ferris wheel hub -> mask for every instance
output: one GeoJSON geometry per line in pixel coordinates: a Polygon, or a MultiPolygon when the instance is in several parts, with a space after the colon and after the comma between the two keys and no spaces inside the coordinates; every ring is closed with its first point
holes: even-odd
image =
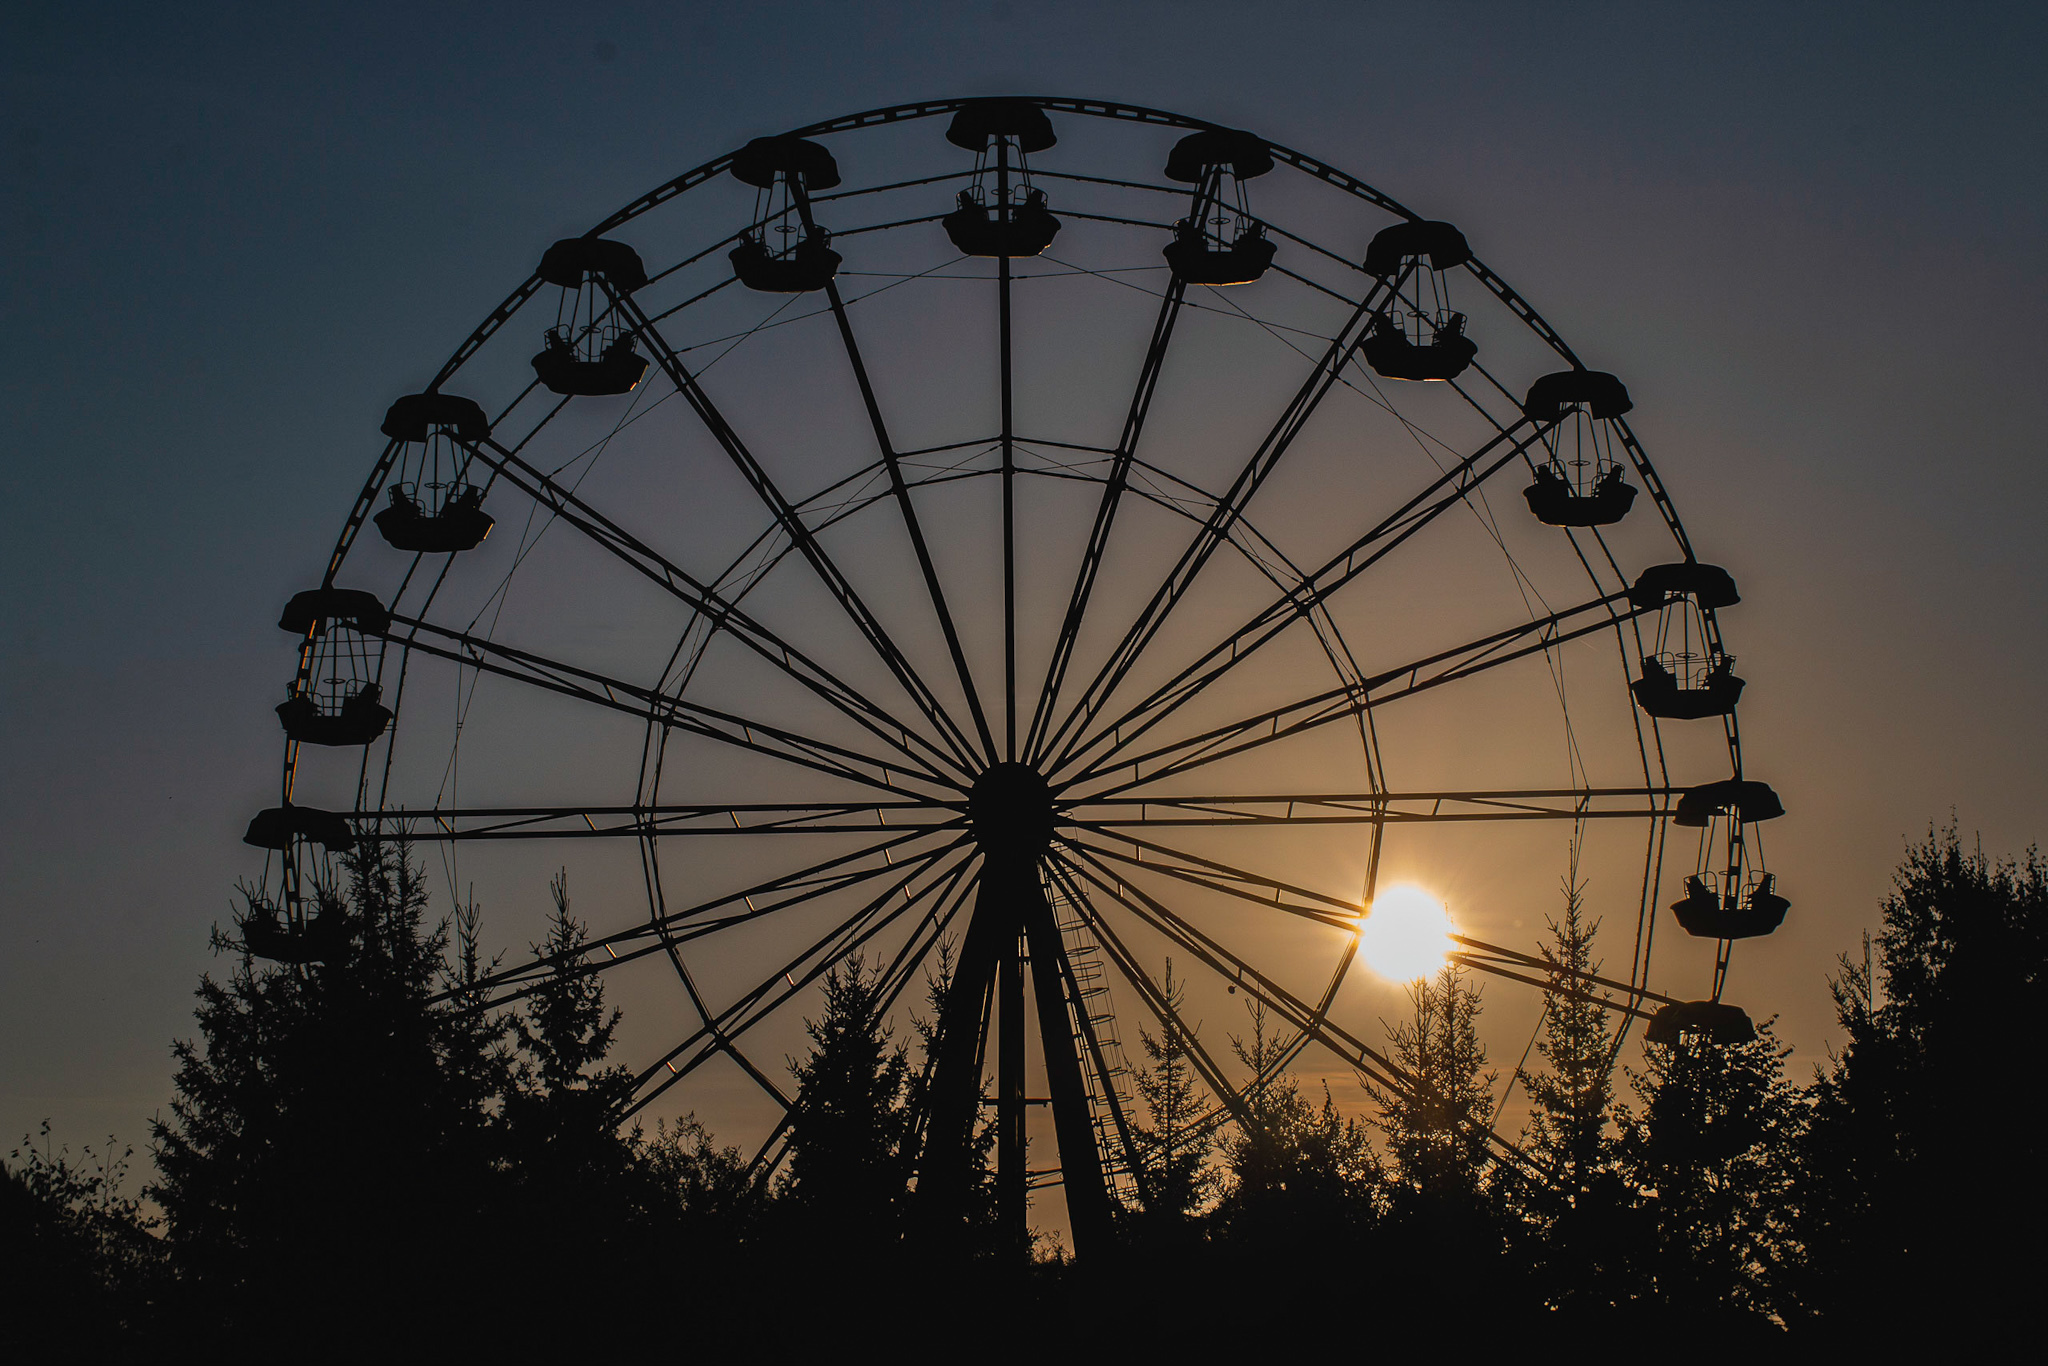
{"type": "Polygon", "coordinates": [[[1047,851],[1053,833],[1054,805],[1051,788],[1045,778],[1030,766],[1016,761],[994,764],[977,778],[968,796],[967,815],[976,841],[986,858],[1033,863],[1047,851]]]}

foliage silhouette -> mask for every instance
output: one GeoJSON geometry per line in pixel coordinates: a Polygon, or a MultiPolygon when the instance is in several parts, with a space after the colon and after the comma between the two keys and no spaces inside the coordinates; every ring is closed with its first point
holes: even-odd
{"type": "MultiPolygon", "coordinates": [[[[1140,1026],[1140,1045],[1150,1065],[1137,1071],[1135,1083],[1151,1123],[1134,1125],[1133,1135],[1145,1180],[1146,1203],[1134,1215],[1132,1232],[1145,1242],[1182,1243],[1195,1234],[1194,1214],[1208,1202],[1216,1183],[1209,1165],[1215,1139],[1203,1122],[1211,1104],[1190,1060],[1188,1041],[1169,1023],[1157,1035],[1140,1026]]],[[[1172,959],[1167,958],[1162,988],[1172,1019],[1185,1019],[1185,982],[1175,977],[1172,959]]]]}
{"type": "Polygon", "coordinates": [[[1543,1065],[1536,1069],[1518,1067],[1515,1078],[1530,1100],[1530,1115],[1518,1144],[1529,1163],[1497,1170],[1518,1223],[1515,1241],[1547,1305],[1589,1312],[1613,1308],[1625,1282],[1619,1273],[1633,1236],[1632,1198],[1619,1172],[1612,1124],[1613,1072],[1616,1038],[1603,997],[1592,994],[1584,978],[1601,970],[1592,950],[1599,925],[1585,917],[1583,885],[1565,880],[1563,915],[1548,920],[1549,940],[1542,948],[1549,991],[1534,1048],[1543,1065]]]}
{"type": "Polygon", "coordinates": [[[1792,1307],[1785,1294],[1788,1267],[1797,1254],[1787,1220],[1794,1189],[1797,1146],[1805,1118],[1802,1100],[1783,1075],[1784,1049],[1765,1020],[1752,1042],[1723,1045],[1689,1033],[1671,1045],[1645,1044],[1646,1067],[1628,1075],[1638,1106],[1618,1109],[1620,1169],[1640,1202],[1642,1241],[1634,1249],[1629,1273],[1635,1298],[1654,1308],[1668,1325],[1721,1333],[1783,1316],[1792,1307]]]}
{"type": "Polygon", "coordinates": [[[451,1055],[471,1056],[475,1041],[450,1032],[455,1013],[426,1004],[444,974],[445,927],[426,928],[424,876],[392,846],[366,841],[312,890],[318,915],[344,918],[347,938],[327,962],[299,967],[261,966],[243,948],[226,980],[202,979],[197,1017],[203,1044],[179,1040],[172,1117],[153,1124],[159,1178],[147,1191],[162,1207],[191,1310],[206,1324],[258,1333],[290,1330],[318,1307],[344,1301],[371,1308],[335,1327],[336,1347],[354,1331],[413,1331],[438,1317],[452,1235],[480,1226],[488,1161],[474,1140],[484,1116],[477,1094],[443,1084],[451,1055]]]}
{"type": "Polygon", "coordinates": [[[70,1357],[126,1358],[139,1355],[165,1326],[162,1320],[170,1269],[164,1247],[152,1233],[158,1223],[125,1188],[131,1149],[116,1150],[111,1137],[102,1149],[84,1148],[79,1159],[53,1144],[47,1120],[36,1143],[25,1138],[0,1166],[0,1286],[4,1286],[9,1307],[0,1313],[0,1352],[17,1361],[70,1357]]]}
{"type": "MultiPolygon", "coordinates": [[[[1253,1004],[1246,1034],[1232,1038],[1247,1122],[1219,1128],[1182,1038],[1142,1031],[1140,1152],[1150,1204],[1122,1213],[1125,1255],[1019,1265],[997,1237],[989,1123],[977,1125],[966,1240],[910,1221],[936,1023],[913,1015],[915,1051],[893,1039],[883,974],[856,955],[829,969],[795,1080],[780,1181],[689,1117],[628,1128],[633,1078],[609,1058],[620,1020],[596,975],[563,967],[512,1006],[490,1008],[478,908],[429,925],[423,875],[395,846],[361,845],[314,885],[313,910],[347,930],[327,962],[286,967],[257,962],[230,935],[231,971],[200,983],[196,1039],[175,1044],[177,1099],[155,1130],[157,1220],[119,1188],[124,1159],[23,1145],[0,1174],[0,1281],[45,1309],[0,1326],[16,1353],[196,1355],[209,1342],[291,1343],[298,1356],[356,1358],[371,1350],[566,1352],[663,1348],[674,1323],[663,1314],[686,1267],[696,1295],[691,1337],[706,1350],[745,1347],[765,1322],[789,1345],[820,1344],[904,1283],[922,1286],[939,1339],[983,1331],[987,1304],[1015,1304],[1042,1326],[1117,1349],[1206,1353],[1271,1343],[1271,1304],[1350,1304],[1369,1275],[1381,1343],[1431,1343],[1464,1304],[1484,1302],[1494,1327],[1682,1331],[1689,1341],[1763,1341],[1788,1329],[1828,1344],[1902,1342],[1937,1329],[1957,1343],[2030,1294],[2028,1261],[2003,1255],[1995,1220],[2033,1228],[2041,1213],[2032,1129],[2004,1125],[1991,1161],[1981,1118],[2009,1091],[2025,1027],[2041,1016],[2048,868],[2037,855],[1993,865],[1947,830],[1907,849],[1873,960],[1844,960],[1832,988],[1846,1043],[1804,1091],[1789,1084],[1770,1024],[1749,1044],[1647,1045],[1620,1104],[1611,1074],[1617,1037],[1603,1004],[1577,986],[1599,967],[1582,887],[1570,882],[1544,948],[1552,982],[1531,1068],[1517,1069],[1531,1112],[1518,1145],[1494,1145],[1495,1081],[1477,1034],[1478,996],[1454,968],[1410,988],[1412,1015],[1386,1026],[1404,1086],[1366,1086],[1383,1140],[1288,1070],[1300,1042],[1253,1004]],[[485,1336],[466,1307],[501,1295],[509,1276],[543,1291],[517,1308],[515,1339],[485,1336]],[[791,1269],[809,1270],[810,1322],[782,1324],[791,1269]],[[1231,1294],[1190,1313],[1185,1289],[1207,1279],[1231,1294]]],[[[587,941],[560,876],[540,957],[573,964],[587,941]]],[[[1358,1325],[1341,1315],[1295,1332],[1301,1351],[1354,1344],[1358,1325]]],[[[926,987],[933,1011],[948,997],[949,950],[926,987]]],[[[1167,992],[1183,1018],[1182,986],[1168,964],[1167,992]]]]}
{"type": "Polygon", "coordinates": [[[871,1257],[900,1239],[915,1156],[911,1069],[906,1048],[893,1042],[882,1008],[884,989],[881,971],[856,954],[824,975],[824,1013],[805,1027],[814,1047],[808,1058],[789,1064],[798,1086],[791,1116],[788,1173],[779,1193],[794,1235],[837,1257],[871,1257]]]}
{"type": "Polygon", "coordinates": [[[2047,1211],[2038,1178],[2043,1146],[2038,1125],[2023,1121],[1987,1127],[2009,1111],[2019,1054],[2048,1001],[2048,866],[2033,848],[2021,860],[1992,863],[1980,849],[1964,849],[1953,825],[1909,846],[1884,904],[1874,964],[1867,939],[1861,962],[1844,957],[1831,987],[1845,1043],[1811,1085],[1812,1118],[1804,1133],[1795,1232],[1806,1253],[1798,1271],[1801,1308],[1832,1342],[1935,1340],[1961,1347],[2000,1323],[1999,1309],[2026,1303],[2034,1296],[2032,1258],[2014,1256],[1997,1229],[2039,1229],[2047,1211]]]}

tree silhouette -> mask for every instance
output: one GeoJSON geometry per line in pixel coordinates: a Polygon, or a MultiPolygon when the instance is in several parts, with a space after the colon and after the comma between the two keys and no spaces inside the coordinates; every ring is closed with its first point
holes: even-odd
{"type": "MultiPolygon", "coordinates": [[[[1136,1086],[1151,1123],[1133,1125],[1133,1136],[1145,1179],[1146,1204],[1139,1213],[1143,1238],[1152,1241],[1190,1237],[1194,1226],[1191,1218],[1211,1196],[1216,1178],[1208,1166],[1214,1138],[1201,1122],[1207,1111],[1206,1093],[1199,1083],[1189,1055],[1188,1042],[1174,1025],[1166,1024],[1158,1035],[1140,1026],[1140,1044],[1150,1064],[1136,1072],[1136,1086]]],[[[1185,981],[1176,978],[1170,957],[1166,962],[1162,989],[1174,1020],[1185,1015],[1185,981]]]]}
{"type": "Polygon", "coordinates": [[[1341,1117],[1326,1086],[1319,1106],[1303,1095],[1299,1080],[1283,1066],[1291,1051],[1288,1041],[1270,1032],[1267,1008],[1256,1000],[1247,1006],[1252,1029],[1248,1037],[1231,1036],[1232,1051],[1253,1077],[1241,1095],[1247,1118],[1223,1141],[1224,1186],[1211,1219],[1219,1237],[1242,1251],[1272,1252],[1290,1246],[1338,1249],[1351,1243],[1373,1222],[1382,1173],[1363,1122],[1341,1117]]]}
{"type": "Polygon", "coordinates": [[[792,1224],[819,1249],[842,1255],[873,1255],[899,1238],[914,1154],[910,1066],[905,1048],[894,1043],[882,1011],[883,982],[880,968],[871,969],[858,954],[825,974],[823,1014],[805,1025],[814,1049],[805,1060],[790,1063],[798,1088],[791,1115],[787,1178],[780,1193],[792,1224]]]}
{"type": "Polygon", "coordinates": [[[1368,1086],[1368,1093],[1380,1108],[1395,1179],[1397,1205],[1429,1207],[1433,1218],[1468,1218],[1481,1209],[1490,1154],[1489,1135],[1494,1112],[1493,1073],[1486,1070],[1486,1052],[1478,1036],[1479,994],[1454,965],[1445,965],[1433,982],[1419,979],[1409,987],[1412,1018],[1386,1027],[1395,1058],[1410,1079],[1407,1087],[1368,1086]]]}
{"type": "MultiPolygon", "coordinates": [[[[957,1221],[947,1221],[943,1254],[984,1261],[1008,1251],[999,1222],[998,1192],[992,1163],[997,1131],[992,1114],[974,1128],[963,1159],[970,1169],[952,1184],[962,1203],[954,1212],[957,1221]]],[[[951,995],[955,961],[954,941],[943,938],[938,945],[936,970],[926,972],[926,1013],[911,1015],[920,1053],[919,1066],[909,1079],[904,1104],[910,1123],[907,1148],[915,1154],[919,1184],[932,1179],[933,1151],[926,1141],[925,1125],[946,1007],[951,995]]],[[[986,1115],[989,1097],[984,1083],[978,1098],[986,1115]]],[[[939,1244],[921,1250],[939,1253],[939,1244]]]]}
{"type": "Polygon", "coordinates": [[[446,930],[426,927],[424,876],[393,845],[363,842],[312,889],[317,915],[342,918],[348,931],[325,962],[304,966],[260,965],[242,946],[226,980],[202,979],[197,1017],[202,1042],[179,1041],[171,1118],[152,1125],[159,1178],[147,1191],[164,1209],[170,1242],[198,1313],[212,1323],[255,1331],[295,1332],[317,1306],[345,1302],[357,1307],[328,1340],[386,1337],[435,1320],[446,1271],[482,1215],[472,1202],[487,1185],[488,1155],[476,1146],[481,1098],[444,1085],[453,1011],[426,1005],[443,969],[446,930]]]}
{"type": "Polygon", "coordinates": [[[1544,1013],[1534,1047],[1544,1066],[1537,1069],[1517,1068],[1516,1078],[1530,1099],[1531,1111],[1519,1144],[1528,1164],[1501,1169],[1505,1190],[1523,1224],[1517,1241],[1549,1305],[1590,1310],[1612,1306],[1614,1295],[1623,1293],[1617,1274],[1631,1237],[1631,1198],[1617,1171],[1610,1125],[1615,1039],[1604,1004],[1584,980],[1601,969],[1592,952],[1599,923],[1585,918],[1582,885],[1566,879],[1563,915],[1548,921],[1549,937],[1541,952],[1549,966],[1544,1013]]]}
{"type": "Polygon", "coordinates": [[[167,1329],[164,1298],[171,1287],[166,1249],[152,1233],[158,1223],[125,1188],[130,1149],[117,1152],[112,1138],[98,1151],[86,1146],[79,1158],[52,1144],[47,1120],[36,1144],[25,1138],[0,1167],[0,1278],[8,1307],[0,1315],[0,1351],[19,1361],[125,1356],[139,1352],[167,1329]]]}
{"type": "Polygon", "coordinates": [[[1804,1306],[1836,1341],[1937,1336],[1960,1347],[1987,1326],[1987,1315],[1957,1311],[1963,1305],[2017,1305],[2034,1294],[2028,1257],[2014,1258],[1986,1225],[2037,1229],[2047,1213],[2038,1179],[2043,1147],[2038,1125],[2003,1122],[2021,1050],[2048,1005],[2048,867],[2032,848],[2022,860],[1993,863],[1978,849],[1964,849],[1952,825],[1909,847],[1883,908],[1874,964],[1867,941],[1861,961],[1844,958],[1831,986],[1845,1044],[1812,1086],[1813,1119],[1804,1136],[1796,1231],[1807,1252],[1800,1277],[1804,1306]]]}
{"type": "MultiPolygon", "coordinates": [[[[502,1103],[507,1199],[516,1222],[511,1232],[522,1242],[550,1256],[556,1291],[576,1295],[632,1293],[659,1280],[646,1262],[659,1256],[660,1226],[674,1213],[673,1199],[660,1191],[639,1159],[637,1136],[618,1132],[634,1087],[630,1070],[605,1064],[621,1015],[605,1005],[602,978],[580,967],[587,932],[571,911],[566,872],[550,881],[553,909],[545,937],[531,951],[562,965],[541,980],[515,1025],[513,1079],[502,1103]],[[576,1257],[552,1260],[552,1249],[576,1249],[576,1257]]],[[[590,1325],[568,1320],[536,1323],[536,1331],[565,1345],[586,1338],[590,1325]]]]}
{"type": "Polygon", "coordinates": [[[1640,1109],[1621,1107],[1619,1157],[1622,1170],[1643,1201],[1648,1245],[1637,1250],[1638,1293],[1675,1325],[1720,1333],[1755,1326],[1791,1310],[1788,1269],[1795,1254],[1788,1218],[1798,1139],[1804,1118],[1801,1099],[1783,1077],[1784,1050],[1765,1021],[1752,1042],[1724,1045],[1690,1033],[1673,1044],[1645,1044],[1645,1070],[1629,1075],[1640,1109]]]}

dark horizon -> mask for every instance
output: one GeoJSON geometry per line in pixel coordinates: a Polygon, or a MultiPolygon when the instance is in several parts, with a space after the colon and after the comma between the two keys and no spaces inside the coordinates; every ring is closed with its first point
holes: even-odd
{"type": "MultiPolygon", "coordinates": [[[[138,1131],[166,1094],[165,1040],[189,1032],[189,993],[234,879],[251,871],[241,824],[275,797],[274,691],[289,662],[271,621],[288,593],[311,583],[362,475],[376,422],[531,265],[540,248],[680,170],[754,136],[857,108],[977,87],[1101,93],[1237,124],[1358,173],[1428,215],[1448,218],[1600,368],[1621,372],[1644,410],[1638,422],[1694,533],[1744,586],[1728,625],[1749,679],[1743,742],[1792,813],[1771,828],[1771,867],[1797,888],[1786,928],[1738,955],[1736,997],[1814,1062],[1832,1037],[1822,977],[1870,924],[1900,844],[1950,813],[1994,851],[2023,847],[2048,823],[2037,783],[2040,601],[2030,510],[2042,475],[2025,459],[2039,349],[2039,183],[2024,173],[2042,126],[2039,88],[1972,72],[2029,44],[1991,23],[1932,48],[1905,24],[1785,32],[1757,70],[1734,18],[1690,36],[1657,28],[1625,39],[1478,10],[1441,46],[1463,95],[1453,119],[1426,117],[1436,93],[1405,71],[1339,79],[1344,42],[1367,46],[1386,23],[1304,11],[1256,57],[1256,80],[1185,80],[1116,59],[1144,17],[1102,20],[1097,48],[1038,47],[1000,5],[914,58],[884,24],[851,42],[890,68],[853,77],[826,60],[832,23],[821,19],[811,80],[761,86],[779,35],[679,21],[619,28],[541,54],[517,31],[473,38],[474,64],[388,65],[348,54],[403,20],[391,12],[208,41],[160,31],[152,44],[27,20],[12,109],[17,197],[7,292],[31,326],[10,339],[19,450],[36,452],[7,542],[19,582],[7,689],[17,770],[55,778],[12,790],[7,859],[18,943],[7,977],[13,1051],[0,1116],[24,1131],[50,1115],[65,1139],[138,1131]],[[1533,43],[1546,54],[1599,54],[1567,91],[1505,82],[1533,43]],[[550,104],[478,80],[480,72],[579,96],[550,104]],[[1297,60],[1318,64],[1339,105],[1285,74],[1297,60]],[[1926,93],[1917,108],[1887,84],[1905,69],[1926,93]],[[670,121],[652,140],[634,116],[653,107],[670,121]],[[1319,18],[1345,40],[1304,51],[1319,18]],[[1000,39],[1004,61],[974,63],[978,42],[1000,39]]],[[[511,949],[541,903],[536,883],[525,906],[487,906],[511,949]]],[[[453,30],[428,30],[420,50],[446,49],[453,30]]]]}

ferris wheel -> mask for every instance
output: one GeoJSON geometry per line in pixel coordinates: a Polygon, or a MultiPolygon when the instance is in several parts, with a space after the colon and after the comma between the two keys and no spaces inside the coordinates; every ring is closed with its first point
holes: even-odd
{"type": "Polygon", "coordinates": [[[1747,1015],[1722,999],[1733,941],[1773,931],[1788,907],[1763,863],[1759,826],[1783,808],[1742,766],[1735,673],[1718,618],[1739,599],[1730,574],[1700,559],[1632,427],[1625,381],[1592,368],[1446,224],[1322,162],[1250,133],[1155,109],[1067,98],[1002,98],[903,104],[810,125],[707,161],[553,247],[423,388],[390,404],[380,449],[319,583],[292,596],[279,624],[300,643],[284,702],[283,800],[249,824],[267,870],[241,931],[252,954],[297,965],[347,952],[348,928],[301,893],[322,857],[371,836],[433,850],[458,897],[564,864],[603,890],[582,950],[492,972],[490,1000],[508,1004],[552,972],[600,971],[664,982],[663,1041],[636,1059],[636,1109],[716,1073],[760,1090],[772,1162],[792,1099],[777,1074],[825,973],[857,952],[878,968],[885,1007],[946,963],[924,1143],[937,1171],[958,1167],[992,1085],[1001,1204],[1021,1224],[1029,1189],[1060,1185],[1080,1248],[1144,1188],[1122,1034],[1132,1023],[1177,1036],[1229,1120],[1244,1089],[1188,1016],[1240,993],[1291,1032],[1280,1065],[1313,1048],[1389,1088],[1405,1081],[1360,1018],[1361,931],[1424,885],[1457,884],[1456,961],[1546,991],[1564,981],[1659,1038],[1754,1036],[1747,1015]],[[1597,867],[1635,930],[1627,972],[1561,978],[1543,958],[1469,933],[1488,905],[1555,895],[1561,851],[1597,867]],[[1671,923],[1703,947],[1665,975],[1702,974],[1698,1000],[1652,991],[1651,953],[1672,882],[1671,923]],[[1029,1165],[1036,1104],[1058,1161],[1029,1165]]]}

